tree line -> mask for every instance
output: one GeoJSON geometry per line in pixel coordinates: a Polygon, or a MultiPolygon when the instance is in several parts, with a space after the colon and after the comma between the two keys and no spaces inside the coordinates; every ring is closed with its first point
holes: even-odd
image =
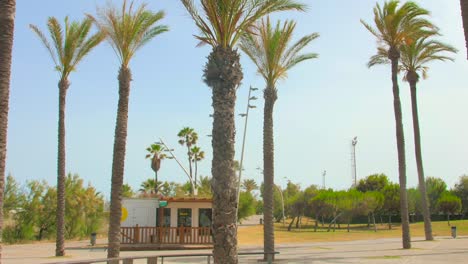
{"type": "MultiPolygon", "coordinates": [[[[385,174],[373,174],[363,179],[354,187],[347,190],[319,189],[315,184],[301,190],[300,185],[289,181],[285,189],[276,188],[274,198],[274,218],[279,223],[283,218],[282,204],[284,201],[284,215],[290,219],[288,230],[295,226],[300,227],[303,217],[315,220],[315,232],[321,223],[322,227],[327,223],[328,231],[340,224],[347,224],[349,232],[350,224],[355,220],[362,221],[363,218],[367,218],[368,225],[373,227],[377,232],[376,220],[381,223],[386,222],[390,230],[392,226],[392,221],[401,218],[399,184],[391,182],[385,174]]],[[[429,198],[430,212],[433,217],[444,215],[450,225],[450,216],[456,215],[463,219],[468,212],[468,175],[462,175],[452,189],[447,189],[447,184],[440,178],[428,177],[426,181],[427,194],[429,198]]],[[[421,194],[417,188],[408,188],[409,212],[415,222],[417,216],[422,216],[421,194]]]]}

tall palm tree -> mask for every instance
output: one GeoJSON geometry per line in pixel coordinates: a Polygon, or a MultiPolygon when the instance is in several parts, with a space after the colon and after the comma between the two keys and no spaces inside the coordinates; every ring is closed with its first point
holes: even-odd
{"type": "Polygon", "coordinates": [[[180,130],[177,136],[179,137],[179,144],[183,146],[185,145],[187,148],[187,154],[189,165],[189,179],[192,186],[192,191],[194,195],[196,192],[196,179],[194,179],[193,174],[193,168],[192,164],[193,160],[192,146],[196,145],[198,140],[198,135],[193,128],[188,127],[184,127],[184,128],[180,130]]]}
{"type": "Polygon", "coordinates": [[[112,170],[111,198],[108,243],[108,258],[118,257],[120,252],[120,229],[121,207],[121,190],[123,182],[127,132],[128,114],[128,109],[130,90],[130,84],[132,76],[129,64],[137,51],[152,40],[156,36],[169,30],[166,25],[156,25],[165,15],[163,11],[155,12],[147,10],[145,3],[135,9],[133,7],[133,1],[129,6],[125,0],[120,10],[111,6],[98,12],[98,18],[88,15],[93,20],[100,30],[106,34],[109,43],[117,54],[121,64],[118,76],[119,84],[119,99],[117,113],[114,144],[112,170]]]}
{"type": "Polygon", "coordinates": [[[468,57],[468,0],[460,0],[461,10],[461,12],[463,24],[465,39],[465,43],[467,51],[467,59],[468,57]]]}
{"type": "MultiPolygon", "coordinates": [[[[404,72],[404,79],[409,82],[411,98],[415,149],[415,154],[417,166],[419,184],[419,188],[421,195],[421,203],[425,229],[425,236],[426,240],[433,240],[432,230],[428,198],[426,188],[425,180],[422,157],[419,120],[417,101],[417,91],[416,86],[420,78],[420,74],[422,74],[423,79],[427,78],[427,72],[429,68],[425,64],[437,60],[439,61],[454,60],[440,53],[449,52],[455,53],[458,50],[448,45],[431,39],[433,36],[423,36],[407,45],[401,46],[401,64],[399,70],[404,72]]],[[[381,64],[389,64],[388,54],[387,50],[383,48],[378,48],[378,54],[372,57],[369,63],[369,66],[381,64]]]]}
{"type": "Polygon", "coordinates": [[[52,16],[48,20],[47,25],[51,41],[50,43],[45,34],[36,25],[30,25],[30,27],[37,35],[50,54],[55,68],[60,73],[60,79],[58,83],[59,93],[58,143],[57,174],[57,200],[56,225],[57,229],[56,242],[56,256],[62,256],[65,254],[64,245],[64,236],[65,224],[64,220],[65,214],[65,179],[66,175],[65,160],[66,156],[65,143],[65,118],[66,96],[69,86],[70,88],[69,76],[72,71],[75,71],[77,66],[89,52],[103,40],[105,36],[100,32],[90,36],[90,30],[92,26],[92,22],[89,18],[85,18],[82,22],[77,21],[69,22],[68,17],[65,18],[64,25],[64,31],[58,20],[52,16]]]}
{"type": "MultiPolygon", "coordinates": [[[[12,51],[14,32],[14,22],[16,6],[16,0],[0,0],[0,235],[1,237],[3,226],[3,200],[5,176],[5,169],[6,151],[8,123],[9,100],[10,82],[11,71],[12,51]]],[[[0,242],[0,264],[1,262],[1,252],[2,250],[0,242]]]]}
{"type": "Polygon", "coordinates": [[[362,20],[361,23],[376,37],[378,42],[382,45],[379,49],[386,49],[391,63],[391,72],[393,89],[393,100],[396,128],[396,136],[398,156],[400,191],[400,200],[402,227],[402,238],[403,248],[407,249],[411,248],[409,224],[408,205],[406,181],[406,165],[404,139],[401,105],[399,94],[398,78],[398,74],[400,54],[400,49],[403,45],[411,42],[421,36],[434,33],[435,27],[425,18],[430,13],[413,2],[407,2],[400,6],[399,1],[392,0],[385,3],[382,9],[378,2],[374,8],[374,21],[376,29],[362,20]]]}
{"type": "Polygon", "coordinates": [[[198,188],[198,182],[197,178],[198,172],[198,162],[199,162],[205,158],[205,152],[201,150],[201,148],[197,146],[195,146],[191,148],[192,158],[192,160],[194,164],[194,180],[197,190],[198,188]]]}
{"type": "Polygon", "coordinates": [[[243,76],[238,53],[235,47],[242,35],[252,30],[255,21],[271,12],[293,10],[304,10],[305,6],[292,0],[200,0],[203,14],[201,15],[193,0],[180,0],[183,4],[199,29],[201,33],[195,37],[200,40],[200,44],[207,44],[213,47],[204,70],[204,80],[207,85],[212,88],[213,122],[212,138],[213,154],[212,167],[213,185],[213,232],[214,246],[213,253],[215,263],[237,263],[237,234],[236,230],[237,184],[236,175],[234,169],[234,160],[235,126],[234,113],[236,98],[236,91],[239,86],[243,76]]]}
{"type": "MultiPolygon", "coordinates": [[[[155,182],[158,182],[158,172],[160,168],[161,164],[161,161],[166,158],[168,156],[164,153],[165,149],[166,148],[162,145],[157,143],[155,143],[146,149],[148,153],[145,158],[150,158],[151,160],[151,167],[152,169],[155,173],[155,182]]],[[[154,193],[157,194],[158,190],[156,184],[154,187],[154,193]]]]}
{"type": "Polygon", "coordinates": [[[286,79],[288,70],[289,70],[300,62],[319,57],[316,53],[299,54],[305,47],[320,35],[316,33],[304,36],[296,42],[292,44],[292,39],[296,23],[293,21],[277,22],[275,27],[272,25],[269,18],[263,20],[257,25],[252,33],[243,36],[240,47],[256,65],[258,73],[264,78],[266,85],[264,92],[265,105],[264,106],[263,148],[264,170],[264,183],[265,187],[263,195],[264,203],[264,251],[269,252],[274,252],[273,198],[274,178],[274,147],[273,124],[273,111],[274,105],[277,99],[277,82],[282,79],[286,79]]]}

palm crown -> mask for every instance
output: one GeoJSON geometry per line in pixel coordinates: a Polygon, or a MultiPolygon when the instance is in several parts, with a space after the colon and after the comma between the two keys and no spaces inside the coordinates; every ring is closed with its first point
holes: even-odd
{"type": "Polygon", "coordinates": [[[200,34],[195,36],[200,41],[199,45],[208,44],[213,47],[220,46],[224,48],[229,47],[234,47],[243,34],[251,32],[254,24],[258,19],[270,13],[279,11],[294,10],[304,11],[306,6],[291,0],[200,0],[205,18],[200,14],[193,0],[181,0],[182,2],[200,30],[200,34]]]}
{"type": "Polygon", "coordinates": [[[136,52],[138,50],[150,41],[156,36],[169,30],[167,26],[163,25],[154,25],[165,16],[165,12],[161,11],[154,13],[146,9],[146,5],[142,4],[139,8],[133,11],[133,2],[131,2],[127,9],[127,1],[124,1],[121,11],[114,7],[110,7],[98,13],[98,19],[88,14],[88,18],[92,19],[101,31],[106,34],[108,41],[118,56],[123,66],[128,66],[129,62],[136,52]]]}
{"type": "Polygon", "coordinates": [[[318,54],[314,53],[298,54],[302,49],[319,36],[318,32],[303,37],[298,41],[289,47],[288,46],[291,41],[296,24],[294,21],[285,21],[282,26],[279,20],[274,28],[273,28],[269,18],[263,20],[256,26],[254,31],[249,34],[244,35],[241,40],[240,47],[251,59],[256,65],[258,69],[258,73],[265,79],[269,87],[274,87],[276,82],[280,79],[287,77],[287,71],[299,63],[305,60],[317,58],[318,54]]]}
{"type": "Polygon", "coordinates": [[[49,52],[55,65],[55,69],[60,72],[62,79],[66,79],[71,72],[75,70],[78,63],[96,46],[104,39],[105,36],[101,31],[89,37],[88,36],[93,22],[89,19],[85,19],[81,22],[69,22],[68,16],[65,19],[65,29],[64,33],[62,27],[56,18],[50,17],[48,20],[47,25],[52,41],[52,46],[51,44],[43,32],[36,25],[30,25],[30,28],[35,32],[49,52]]]}
{"type": "Polygon", "coordinates": [[[159,171],[161,162],[162,159],[168,158],[166,154],[164,153],[165,149],[161,144],[155,143],[151,145],[146,149],[148,153],[145,158],[151,158],[151,167],[155,172],[159,171]]]}
{"type": "MultiPolygon", "coordinates": [[[[401,56],[399,70],[406,72],[405,79],[406,81],[408,74],[418,74],[417,78],[419,78],[419,73],[421,73],[423,78],[427,78],[427,72],[429,68],[426,64],[432,61],[444,61],[448,60],[453,61],[453,58],[442,54],[446,52],[456,53],[457,49],[449,45],[436,40],[430,39],[432,36],[428,36],[423,36],[408,45],[402,45],[400,48],[401,56]]],[[[372,56],[368,64],[369,67],[381,64],[388,64],[391,62],[388,58],[388,52],[384,47],[379,47],[376,55],[372,56]]]]}
{"type": "Polygon", "coordinates": [[[420,7],[415,3],[410,1],[405,3],[398,9],[399,1],[395,0],[384,3],[383,9],[378,3],[374,9],[374,21],[376,28],[373,27],[362,20],[361,22],[377,39],[379,46],[383,46],[387,48],[399,49],[404,44],[409,44],[421,36],[427,35],[431,35],[437,32],[437,28],[429,21],[423,17],[429,15],[430,12],[420,7]]]}

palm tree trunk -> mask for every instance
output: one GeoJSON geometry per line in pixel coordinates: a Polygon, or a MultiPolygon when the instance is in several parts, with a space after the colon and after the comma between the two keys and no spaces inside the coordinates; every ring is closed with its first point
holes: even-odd
{"type": "MultiPolygon", "coordinates": [[[[264,91],[264,100],[265,98],[264,112],[263,147],[264,161],[264,193],[263,197],[264,201],[264,252],[275,252],[274,237],[273,209],[274,205],[273,191],[274,185],[274,148],[273,125],[273,112],[274,104],[277,99],[277,92],[275,88],[269,85],[264,91]]],[[[266,253],[263,259],[267,260],[268,255],[266,253]]]]}
{"type": "Polygon", "coordinates": [[[242,72],[239,60],[239,54],[230,48],[224,48],[219,46],[214,48],[209,57],[204,71],[205,83],[212,88],[212,105],[214,110],[213,117],[212,143],[213,153],[212,167],[213,213],[213,221],[212,226],[214,247],[213,251],[214,263],[219,264],[234,264],[238,263],[237,251],[237,217],[236,213],[237,201],[237,180],[234,168],[235,142],[235,114],[236,90],[242,79],[242,72]]]}
{"type": "MultiPolygon", "coordinates": [[[[188,151],[187,156],[188,154],[189,170],[189,174],[191,179],[195,179],[193,178],[192,161],[191,152],[190,148],[190,144],[187,142],[186,141],[188,151]]],[[[192,195],[194,195],[195,191],[195,184],[197,183],[193,184],[192,185],[192,195]]]]}
{"type": "MultiPolygon", "coordinates": [[[[16,0],[0,0],[0,238],[2,237],[3,223],[3,201],[5,178],[5,168],[7,137],[9,102],[10,79],[11,73],[12,49],[14,35],[14,24],[16,0]]],[[[0,264],[2,257],[2,245],[0,242],[0,264]]]]}
{"type": "Polygon", "coordinates": [[[461,12],[463,23],[464,32],[467,51],[467,59],[468,57],[468,0],[460,0],[461,10],[461,12]]]}
{"type": "Polygon", "coordinates": [[[65,139],[65,120],[66,98],[66,94],[68,89],[70,85],[69,80],[65,78],[61,79],[58,85],[59,89],[59,107],[58,130],[58,145],[57,168],[57,202],[56,223],[57,227],[56,234],[56,256],[64,256],[65,252],[64,244],[65,214],[65,194],[66,162],[65,139]]]}
{"type": "Polygon", "coordinates": [[[128,108],[130,91],[131,73],[130,69],[123,65],[122,65],[120,69],[118,78],[119,82],[119,97],[115,133],[113,155],[112,172],[111,195],[110,213],[108,237],[108,258],[118,257],[120,252],[120,225],[122,200],[121,191],[123,183],[127,133],[128,113],[128,108]]]}
{"type": "Polygon", "coordinates": [[[417,167],[419,184],[419,188],[421,195],[421,201],[422,211],[424,222],[425,236],[426,240],[433,240],[431,221],[430,217],[430,213],[428,203],[428,196],[427,196],[425,180],[423,167],[421,145],[420,132],[418,112],[416,83],[418,78],[416,73],[413,72],[411,76],[408,73],[408,80],[410,84],[411,99],[412,107],[413,126],[414,132],[415,152],[417,167]]]}
{"type": "Polygon", "coordinates": [[[401,104],[399,93],[399,89],[397,76],[398,72],[398,63],[400,56],[400,52],[392,47],[389,51],[389,57],[391,61],[392,69],[393,98],[394,100],[394,110],[396,126],[396,133],[398,157],[399,176],[400,188],[400,209],[402,225],[402,236],[403,248],[407,249],[411,248],[408,206],[406,182],[407,182],[406,173],[406,167],[404,135],[403,126],[401,104]]]}

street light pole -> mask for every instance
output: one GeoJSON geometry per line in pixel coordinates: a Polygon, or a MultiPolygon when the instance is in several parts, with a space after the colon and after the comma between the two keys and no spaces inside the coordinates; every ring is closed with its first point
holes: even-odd
{"type": "Polygon", "coordinates": [[[243,137],[243,141],[241,151],[241,156],[239,166],[238,186],[237,191],[237,198],[236,217],[238,213],[240,194],[241,179],[242,173],[243,163],[245,144],[246,136],[248,121],[248,117],[250,108],[255,108],[256,106],[250,104],[250,100],[254,100],[258,99],[254,96],[251,97],[251,92],[259,89],[257,88],[250,87],[249,89],[247,105],[245,113],[241,113],[240,115],[241,117],[245,117],[245,121],[243,137]]]}
{"type": "Polygon", "coordinates": [[[282,218],[283,222],[282,220],[283,224],[283,228],[285,225],[285,215],[284,200],[283,194],[281,189],[275,184],[275,185],[279,192],[281,197],[282,205],[282,214],[283,218],[282,216],[283,220],[282,218]]]}
{"type": "Polygon", "coordinates": [[[357,185],[357,173],[356,156],[356,146],[358,142],[357,140],[357,136],[355,137],[354,137],[351,143],[352,143],[353,151],[353,160],[354,178],[354,182],[353,187],[356,187],[357,185]]]}

